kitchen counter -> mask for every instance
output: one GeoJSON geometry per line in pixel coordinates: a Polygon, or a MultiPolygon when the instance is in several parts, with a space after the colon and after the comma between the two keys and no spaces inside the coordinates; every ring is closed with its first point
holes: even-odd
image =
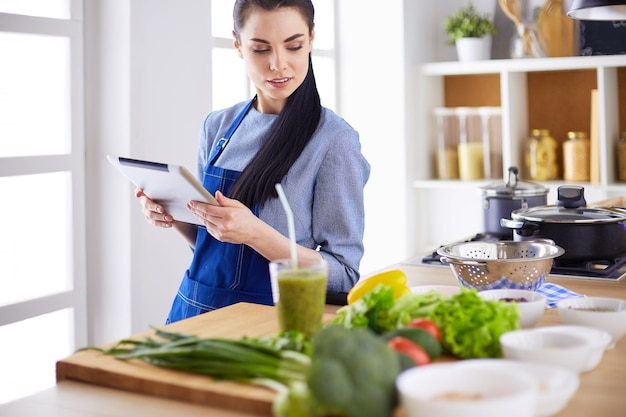
{"type": "MultiPolygon", "coordinates": [[[[216,406],[201,404],[108,388],[67,379],[58,382],[54,387],[40,393],[0,406],[0,415],[23,416],[64,416],[99,417],[141,415],[150,415],[155,417],[180,416],[248,417],[262,415],[258,413],[237,411],[216,406]]],[[[626,338],[622,338],[614,349],[607,351],[597,368],[581,375],[581,384],[576,394],[565,409],[555,416],[580,417],[592,415],[610,416],[623,414],[626,407],[626,397],[619,389],[626,379],[626,338]]],[[[562,285],[571,290],[591,296],[608,296],[626,299],[626,281],[611,281],[556,277],[549,277],[549,281],[562,285]]],[[[449,268],[410,265],[401,263],[384,269],[402,269],[407,274],[409,286],[426,285],[457,284],[449,268]]],[[[249,336],[276,332],[277,324],[271,315],[263,320],[259,318],[251,320],[250,316],[243,317],[239,314],[229,318],[231,322],[223,325],[250,329],[249,336]]],[[[224,309],[181,322],[183,327],[190,320],[198,329],[202,321],[214,317],[227,318],[230,310],[224,309]]],[[[560,324],[556,309],[548,309],[537,326],[560,324]]],[[[248,308],[262,307],[259,311],[274,311],[271,307],[249,305],[248,308]]],[[[329,315],[336,311],[337,306],[327,306],[329,315]]],[[[231,391],[242,389],[230,387],[231,391]]]]}

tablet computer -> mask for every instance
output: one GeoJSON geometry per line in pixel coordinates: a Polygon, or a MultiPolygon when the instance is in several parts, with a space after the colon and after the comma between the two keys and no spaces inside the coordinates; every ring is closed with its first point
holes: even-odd
{"type": "Polygon", "coordinates": [[[219,205],[215,199],[185,167],[178,165],[161,163],[108,155],[107,159],[117,168],[137,187],[142,189],[146,195],[163,206],[167,212],[176,220],[196,224],[202,224],[186,207],[188,202],[194,200],[216,205],[219,205]]]}

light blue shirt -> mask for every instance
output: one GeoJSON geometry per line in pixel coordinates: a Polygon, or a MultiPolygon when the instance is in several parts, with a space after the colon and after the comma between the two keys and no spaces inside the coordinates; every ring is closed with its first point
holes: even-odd
{"type": "MultiPolygon", "coordinates": [[[[281,182],[294,217],[296,239],[298,244],[311,249],[318,249],[329,265],[328,291],[334,293],[348,291],[359,279],[359,267],[364,251],[363,243],[364,227],[364,200],[363,191],[369,177],[370,166],[361,153],[359,134],[344,120],[329,109],[323,108],[318,128],[298,159],[281,182]]],[[[215,165],[223,168],[242,172],[260,148],[262,139],[277,115],[260,113],[253,107],[244,118],[215,165]]],[[[211,112],[205,119],[200,137],[197,165],[197,177],[202,181],[203,170],[213,149],[226,132],[245,104],[240,103],[228,109],[211,112]]],[[[267,201],[260,210],[259,218],[288,237],[288,226],[285,212],[278,198],[267,201]]]]}

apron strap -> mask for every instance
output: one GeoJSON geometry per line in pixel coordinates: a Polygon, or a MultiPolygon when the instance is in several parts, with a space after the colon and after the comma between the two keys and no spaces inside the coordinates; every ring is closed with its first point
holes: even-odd
{"type": "Polygon", "coordinates": [[[218,142],[210,158],[209,164],[213,166],[229,142],[231,137],[236,130],[256,99],[256,96],[250,100],[238,115],[229,128],[227,132],[218,142]]]}

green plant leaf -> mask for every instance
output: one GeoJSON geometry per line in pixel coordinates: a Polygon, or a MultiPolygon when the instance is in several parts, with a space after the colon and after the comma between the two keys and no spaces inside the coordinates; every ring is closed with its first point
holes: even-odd
{"type": "Polygon", "coordinates": [[[444,24],[445,29],[448,35],[448,40],[450,44],[455,44],[457,39],[468,37],[482,37],[486,35],[495,35],[496,29],[490,18],[490,14],[480,14],[475,8],[471,2],[467,7],[458,10],[447,18],[444,24]]]}

